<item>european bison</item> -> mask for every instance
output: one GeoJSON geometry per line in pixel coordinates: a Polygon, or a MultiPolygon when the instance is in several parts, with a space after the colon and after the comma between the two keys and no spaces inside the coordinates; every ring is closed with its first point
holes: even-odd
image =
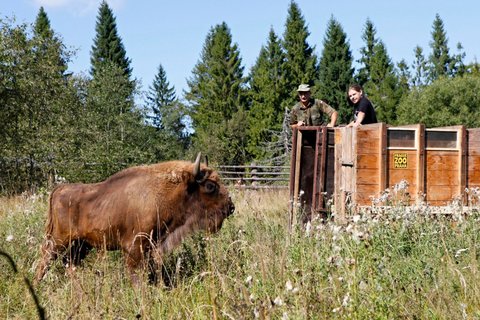
{"type": "Polygon", "coordinates": [[[163,255],[179,244],[185,236],[196,230],[215,232],[220,229],[225,218],[234,213],[234,206],[225,187],[221,183],[218,173],[200,162],[200,152],[195,163],[180,161],[172,161],[152,165],[132,167],[119,172],[102,182],[93,184],[66,184],[56,187],[51,194],[46,229],[46,237],[41,249],[42,256],[37,268],[36,280],[40,281],[47,271],[50,263],[74,244],[81,243],[87,247],[104,248],[108,250],[122,250],[133,281],[138,282],[136,270],[147,262],[146,255],[156,256],[157,268],[163,255]]]}

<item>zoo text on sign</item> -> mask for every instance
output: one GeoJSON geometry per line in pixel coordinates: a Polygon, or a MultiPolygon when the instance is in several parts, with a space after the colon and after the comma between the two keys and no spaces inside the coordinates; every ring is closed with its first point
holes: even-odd
{"type": "Polygon", "coordinates": [[[405,153],[394,153],[393,155],[394,169],[406,169],[408,164],[407,158],[407,154],[405,153]]]}

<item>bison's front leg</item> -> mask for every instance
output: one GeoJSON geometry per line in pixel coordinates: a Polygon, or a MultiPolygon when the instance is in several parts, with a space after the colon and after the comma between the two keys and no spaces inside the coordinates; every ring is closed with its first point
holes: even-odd
{"type": "Polygon", "coordinates": [[[148,254],[149,246],[145,242],[137,238],[135,241],[126,241],[123,243],[131,243],[127,246],[123,246],[123,250],[125,259],[125,263],[128,269],[132,283],[135,285],[139,285],[141,276],[145,274],[145,270],[147,270],[148,262],[146,258],[147,252],[148,254]]]}

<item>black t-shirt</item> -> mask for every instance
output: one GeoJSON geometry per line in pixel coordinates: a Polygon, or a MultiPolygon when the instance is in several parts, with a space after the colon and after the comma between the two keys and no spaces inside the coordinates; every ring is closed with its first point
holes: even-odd
{"type": "Polygon", "coordinates": [[[361,124],[364,125],[366,124],[377,123],[377,120],[375,111],[372,104],[371,103],[367,98],[363,97],[362,97],[359,102],[355,105],[354,114],[354,118],[356,121],[358,113],[359,112],[364,112],[365,116],[361,124]]]}

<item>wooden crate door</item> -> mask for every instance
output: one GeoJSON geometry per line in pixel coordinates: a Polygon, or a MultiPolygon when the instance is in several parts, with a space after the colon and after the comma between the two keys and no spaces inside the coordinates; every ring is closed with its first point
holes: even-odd
{"type": "Polygon", "coordinates": [[[408,189],[399,192],[398,196],[404,198],[395,200],[409,201],[409,204],[414,204],[423,193],[423,145],[422,140],[424,127],[418,124],[417,126],[401,127],[392,127],[388,128],[387,137],[387,147],[388,151],[387,162],[387,186],[390,187],[401,184],[403,180],[408,183],[408,189]]]}
{"type": "Polygon", "coordinates": [[[425,145],[426,149],[426,170],[425,183],[426,199],[428,203],[434,206],[442,206],[447,205],[455,198],[461,196],[465,187],[465,158],[464,154],[465,146],[465,129],[462,127],[451,127],[447,128],[436,128],[426,129],[425,145]]]}

